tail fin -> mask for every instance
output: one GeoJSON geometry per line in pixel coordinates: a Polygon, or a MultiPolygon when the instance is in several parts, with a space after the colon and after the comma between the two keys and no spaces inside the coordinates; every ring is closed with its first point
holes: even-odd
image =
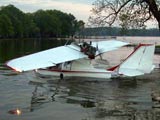
{"type": "Polygon", "coordinates": [[[149,44],[140,44],[121,64],[117,66],[110,69],[108,70],[114,70],[116,69],[118,73],[126,76],[135,76],[142,75],[146,73],[150,73],[154,68],[153,61],[154,52],[155,48],[155,45],[149,44]]]}

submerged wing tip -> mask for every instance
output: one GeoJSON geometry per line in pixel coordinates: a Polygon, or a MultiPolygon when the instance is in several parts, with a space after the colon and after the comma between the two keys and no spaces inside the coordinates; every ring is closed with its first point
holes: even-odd
{"type": "Polygon", "coordinates": [[[11,62],[9,61],[5,63],[5,66],[15,71],[16,72],[23,72],[21,69],[14,67],[9,64],[11,62]]]}

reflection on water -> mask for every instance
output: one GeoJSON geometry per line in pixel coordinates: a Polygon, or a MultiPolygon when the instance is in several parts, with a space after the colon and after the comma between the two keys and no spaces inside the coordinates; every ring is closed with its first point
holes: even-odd
{"type": "MultiPolygon", "coordinates": [[[[31,72],[23,73],[24,74],[11,75],[12,71],[4,69],[5,72],[1,73],[0,89],[1,93],[0,95],[1,101],[0,106],[1,110],[1,114],[0,118],[5,120],[11,118],[16,119],[17,117],[8,115],[7,110],[19,108],[22,110],[22,114],[18,117],[24,120],[33,119],[37,119],[42,120],[49,116],[54,119],[72,119],[68,116],[73,116],[74,119],[83,119],[87,120],[94,119],[104,119],[127,120],[129,119],[134,120],[138,120],[143,118],[145,120],[151,120],[151,118],[159,119],[159,108],[153,108],[153,102],[151,97],[151,93],[153,88],[159,88],[160,83],[159,78],[155,80],[153,79],[143,79],[141,78],[129,80],[130,79],[118,79],[107,81],[97,81],[99,80],[91,81],[86,79],[84,80],[80,78],[74,79],[62,80],[56,79],[58,80],[43,79],[43,81],[38,78],[31,72]],[[28,77],[34,79],[34,81],[29,81],[28,77]]],[[[151,74],[154,75],[159,75],[160,71],[158,70],[151,74]]]]}
{"type": "MultiPolygon", "coordinates": [[[[39,109],[43,109],[40,106],[46,103],[59,102],[63,103],[80,105],[82,108],[89,109],[93,110],[94,115],[89,117],[99,119],[104,118],[125,119],[143,119],[141,118],[146,117],[150,118],[146,120],[150,120],[151,117],[156,117],[155,114],[159,114],[159,112],[155,112],[152,108],[153,103],[152,102],[150,94],[152,85],[152,81],[147,81],[139,79],[140,80],[134,79],[136,80],[125,80],[121,79],[121,80],[103,81],[93,81],[93,82],[85,80],[85,81],[80,79],[75,81],[74,79],[71,79],[67,81],[63,80],[57,80],[55,81],[51,80],[47,80],[45,84],[41,84],[36,82],[30,82],[30,84],[35,86],[31,100],[31,109],[32,113],[35,110],[39,109]]],[[[153,74],[157,74],[156,72],[153,74]]],[[[159,117],[155,118],[158,119],[159,117]]]]}
{"type": "MultiPolygon", "coordinates": [[[[69,79],[65,80],[41,79],[36,77],[32,72],[28,72],[20,74],[18,74],[6,68],[5,66],[1,65],[0,68],[0,119],[4,120],[8,120],[10,119],[14,120],[21,119],[26,120],[35,119],[42,120],[46,119],[67,120],[104,120],[102,119],[111,120],[156,120],[160,119],[160,109],[158,101],[156,103],[152,101],[151,94],[153,90],[160,91],[159,84],[160,86],[160,70],[155,70],[151,75],[140,77],[133,79],[123,79],[103,80],[99,81],[99,79],[92,81],[88,79],[76,78],[69,79]],[[19,116],[15,116],[7,113],[10,110],[16,109],[18,108],[22,110],[22,114],[19,116]]],[[[38,42],[34,43],[36,44],[33,50],[33,42],[27,44],[25,40],[23,44],[25,47],[21,47],[20,43],[14,44],[15,45],[10,44],[5,41],[1,47],[0,47],[2,55],[7,57],[1,58],[1,64],[5,61],[15,57],[15,53],[19,56],[41,50],[39,49],[40,46],[46,46],[40,48],[42,49],[46,49],[52,46],[55,41],[53,41],[47,46],[44,45],[49,43],[44,41],[37,47],[38,42]],[[4,51],[5,49],[10,55],[6,54],[4,51]],[[2,46],[6,43],[6,47],[2,46]]],[[[111,56],[104,55],[103,57],[112,60],[114,55],[121,61],[120,50],[117,54],[117,50],[115,53],[111,53],[111,56]]],[[[121,52],[128,51],[133,48],[125,48],[121,52]]],[[[118,63],[114,59],[113,62],[118,63]]]]}
{"type": "Polygon", "coordinates": [[[66,43],[66,40],[47,39],[18,39],[12,40],[13,39],[9,40],[0,40],[0,63],[3,63],[7,61],[8,60],[21,56],[28,54],[34,53],[40,51],[44,50],[58,46],[63,45],[66,43]]]}
{"type": "MultiPolygon", "coordinates": [[[[150,118],[146,120],[150,120],[151,117],[156,117],[155,114],[159,114],[159,112],[155,112],[152,108],[153,103],[152,102],[150,94],[153,85],[152,81],[146,81],[142,79],[128,80],[119,79],[108,81],[93,81],[93,82],[85,80],[78,79],[74,80],[75,79],[71,79],[66,81],[64,80],[58,80],[54,81],[52,80],[48,80],[44,83],[30,82],[30,85],[34,85],[35,87],[34,91],[32,92],[31,103],[31,107],[30,109],[32,112],[37,110],[38,109],[44,109],[40,107],[42,106],[42,105],[47,103],[51,104],[53,102],[60,102],[60,103],[80,105],[83,108],[92,110],[92,111],[94,115],[89,117],[99,119],[103,118],[126,119],[140,119],[144,117],[150,118]]],[[[156,72],[152,74],[157,74],[156,72]]],[[[89,119],[91,118],[86,118],[89,119]]]]}

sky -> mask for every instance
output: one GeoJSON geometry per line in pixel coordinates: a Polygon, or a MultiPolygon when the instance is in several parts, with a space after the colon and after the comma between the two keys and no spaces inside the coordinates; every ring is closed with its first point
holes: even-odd
{"type": "Polygon", "coordinates": [[[46,10],[47,9],[56,9],[66,13],[70,13],[74,15],[78,20],[84,20],[82,21],[87,22],[90,15],[91,15],[92,3],[96,0],[0,0],[0,6],[5,6],[9,4],[13,4],[14,6],[18,8],[24,12],[34,12],[40,9],[46,10]]]}

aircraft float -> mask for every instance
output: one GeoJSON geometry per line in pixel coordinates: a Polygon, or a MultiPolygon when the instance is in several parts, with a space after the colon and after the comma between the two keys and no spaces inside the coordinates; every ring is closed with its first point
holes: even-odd
{"type": "Polygon", "coordinates": [[[119,64],[115,66],[113,66],[109,68],[97,68],[92,65],[91,62],[93,60],[98,56],[100,56],[104,53],[115,50],[121,47],[130,44],[125,42],[114,40],[105,40],[107,41],[90,42],[74,43],[69,44],[71,45],[66,45],[46,50],[14,59],[7,62],[6,65],[16,71],[21,72],[33,70],[39,75],[42,76],[47,76],[58,77],[62,79],[64,78],[73,77],[77,77],[98,78],[102,78],[106,79],[114,77],[130,77],[142,75],[151,73],[151,72],[154,68],[153,62],[153,58],[155,49],[155,45],[153,44],[139,44],[129,56],[119,64]]]}

